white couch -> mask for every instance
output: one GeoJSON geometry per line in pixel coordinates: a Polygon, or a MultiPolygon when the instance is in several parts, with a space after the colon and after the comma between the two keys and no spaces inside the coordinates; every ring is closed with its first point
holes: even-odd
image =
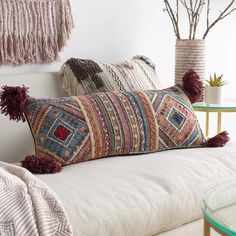
{"type": "MultiPolygon", "coordinates": [[[[112,157],[68,166],[59,174],[37,176],[47,184],[60,198],[72,223],[74,235],[83,236],[149,236],[153,235],[168,236],[199,236],[203,235],[202,215],[200,207],[201,198],[208,189],[216,184],[236,177],[236,145],[230,143],[223,148],[205,148],[174,150],[142,155],[137,155],[126,157],[112,157]]],[[[33,141],[27,124],[17,123],[13,121],[9,121],[7,117],[0,115],[0,160],[8,162],[20,162],[27,154],[34,153],[33,141]]],[[[39,73],[34,74],[0,77],[0,86],[6,85],[25,85],[30,87],[30,95],[36,97],[57,97],[65,95],[60,89],[61,79],[54,73],[39,73]]]]}

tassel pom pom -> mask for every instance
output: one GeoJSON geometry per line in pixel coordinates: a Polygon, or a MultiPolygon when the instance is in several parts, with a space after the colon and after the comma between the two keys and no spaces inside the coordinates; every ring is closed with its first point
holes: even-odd
{"type": "Polygon", "coordinates": [[[16,120],[17,122],[21,120],[24,122],[25,120],[24,112],[27,105],[27,102],[29,97],[27,94],[29,89],[24,86],[20,87],[19,86],[15,87],[9,86],[3,86],[1,91],[0,94],[0,112],[5,115],[9,115],[11,121],[12,120],[16,120]]]}
{"type": "Polygon", "coordinates": [[[210,138],[205,142],[203,144],[204,147],[222,147],[230,140],[228,132],[224,131],[211,138],[210,138]]]}
{"type": "Polygon", "coordinates": [[[49,157],[41,157],[33,155],[29,155],[28,157],[27,155],[23,161],[21,161],[22,168],[23,167],[29,170],[31,173],[36,174],[50,174],[59,172],[63,169],[62,168],[61,162],[58,161],[53,158],[49,157]]]}
{"type": "Polygon", "coordinates": [[[182,81],[183,79],[183,87],[186,93],[186,94],[191,102],[191,103],[195,103],[196,102],[201,98],[203,89],[203,84],[199,77],[199,76],[194,70],[190,69],[189,71],[184,74],[182,81]]]}

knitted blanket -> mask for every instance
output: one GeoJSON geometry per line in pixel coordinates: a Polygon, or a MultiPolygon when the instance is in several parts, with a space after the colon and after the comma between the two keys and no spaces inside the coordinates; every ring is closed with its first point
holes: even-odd
{"type": "Polygon", "coordinates": [[[69,236],[72,235],[72,231],[71,226],[62,205],[50,189],[35,176],[23,168],[12,165],[2,162],[0,162],[0,235],[19,236],[34,236],[65,235],[69,236]]]}
{"type": "Polygon", "coordinates": [[[13,64],[17,65],[29,63],[49,63],[58,60],[59,52],[64,46],[69,37],[71,30],[73,27],[73,22],[69,0],[0,0],[0,64],[13,64]]]}

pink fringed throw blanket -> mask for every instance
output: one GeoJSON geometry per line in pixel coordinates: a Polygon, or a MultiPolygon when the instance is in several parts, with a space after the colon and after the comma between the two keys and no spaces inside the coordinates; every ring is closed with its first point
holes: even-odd
{"type": "Polygon", "coordinates": [[[49,63],[58,60],[58,54],[64,46],[69,37],[71,30],[73,27],[73,22],[69,0],[0,0],[0,64],[13,64],[17,65],[29,63],[49,63]]]}

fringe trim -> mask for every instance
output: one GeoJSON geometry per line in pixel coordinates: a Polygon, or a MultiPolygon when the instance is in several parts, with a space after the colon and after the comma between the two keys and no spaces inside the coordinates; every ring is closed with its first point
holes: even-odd
{"type": "Polygon", "coordinates": [[[18,65],[32,63],[49,63],[57,61],[59,58],[59,53],[65,45],[71,33],[71,31],[74,26],[69,0],[0,0],[0,64],[13,64],[18,65]]]}
{"type": "Polygon", "coordinates": [[[229,134],[227,131],[224,131],[222,132],[211,138],[210,138],[203,143],[203,147],[223,147],[226,143],[230,141],[229,134]]]}

